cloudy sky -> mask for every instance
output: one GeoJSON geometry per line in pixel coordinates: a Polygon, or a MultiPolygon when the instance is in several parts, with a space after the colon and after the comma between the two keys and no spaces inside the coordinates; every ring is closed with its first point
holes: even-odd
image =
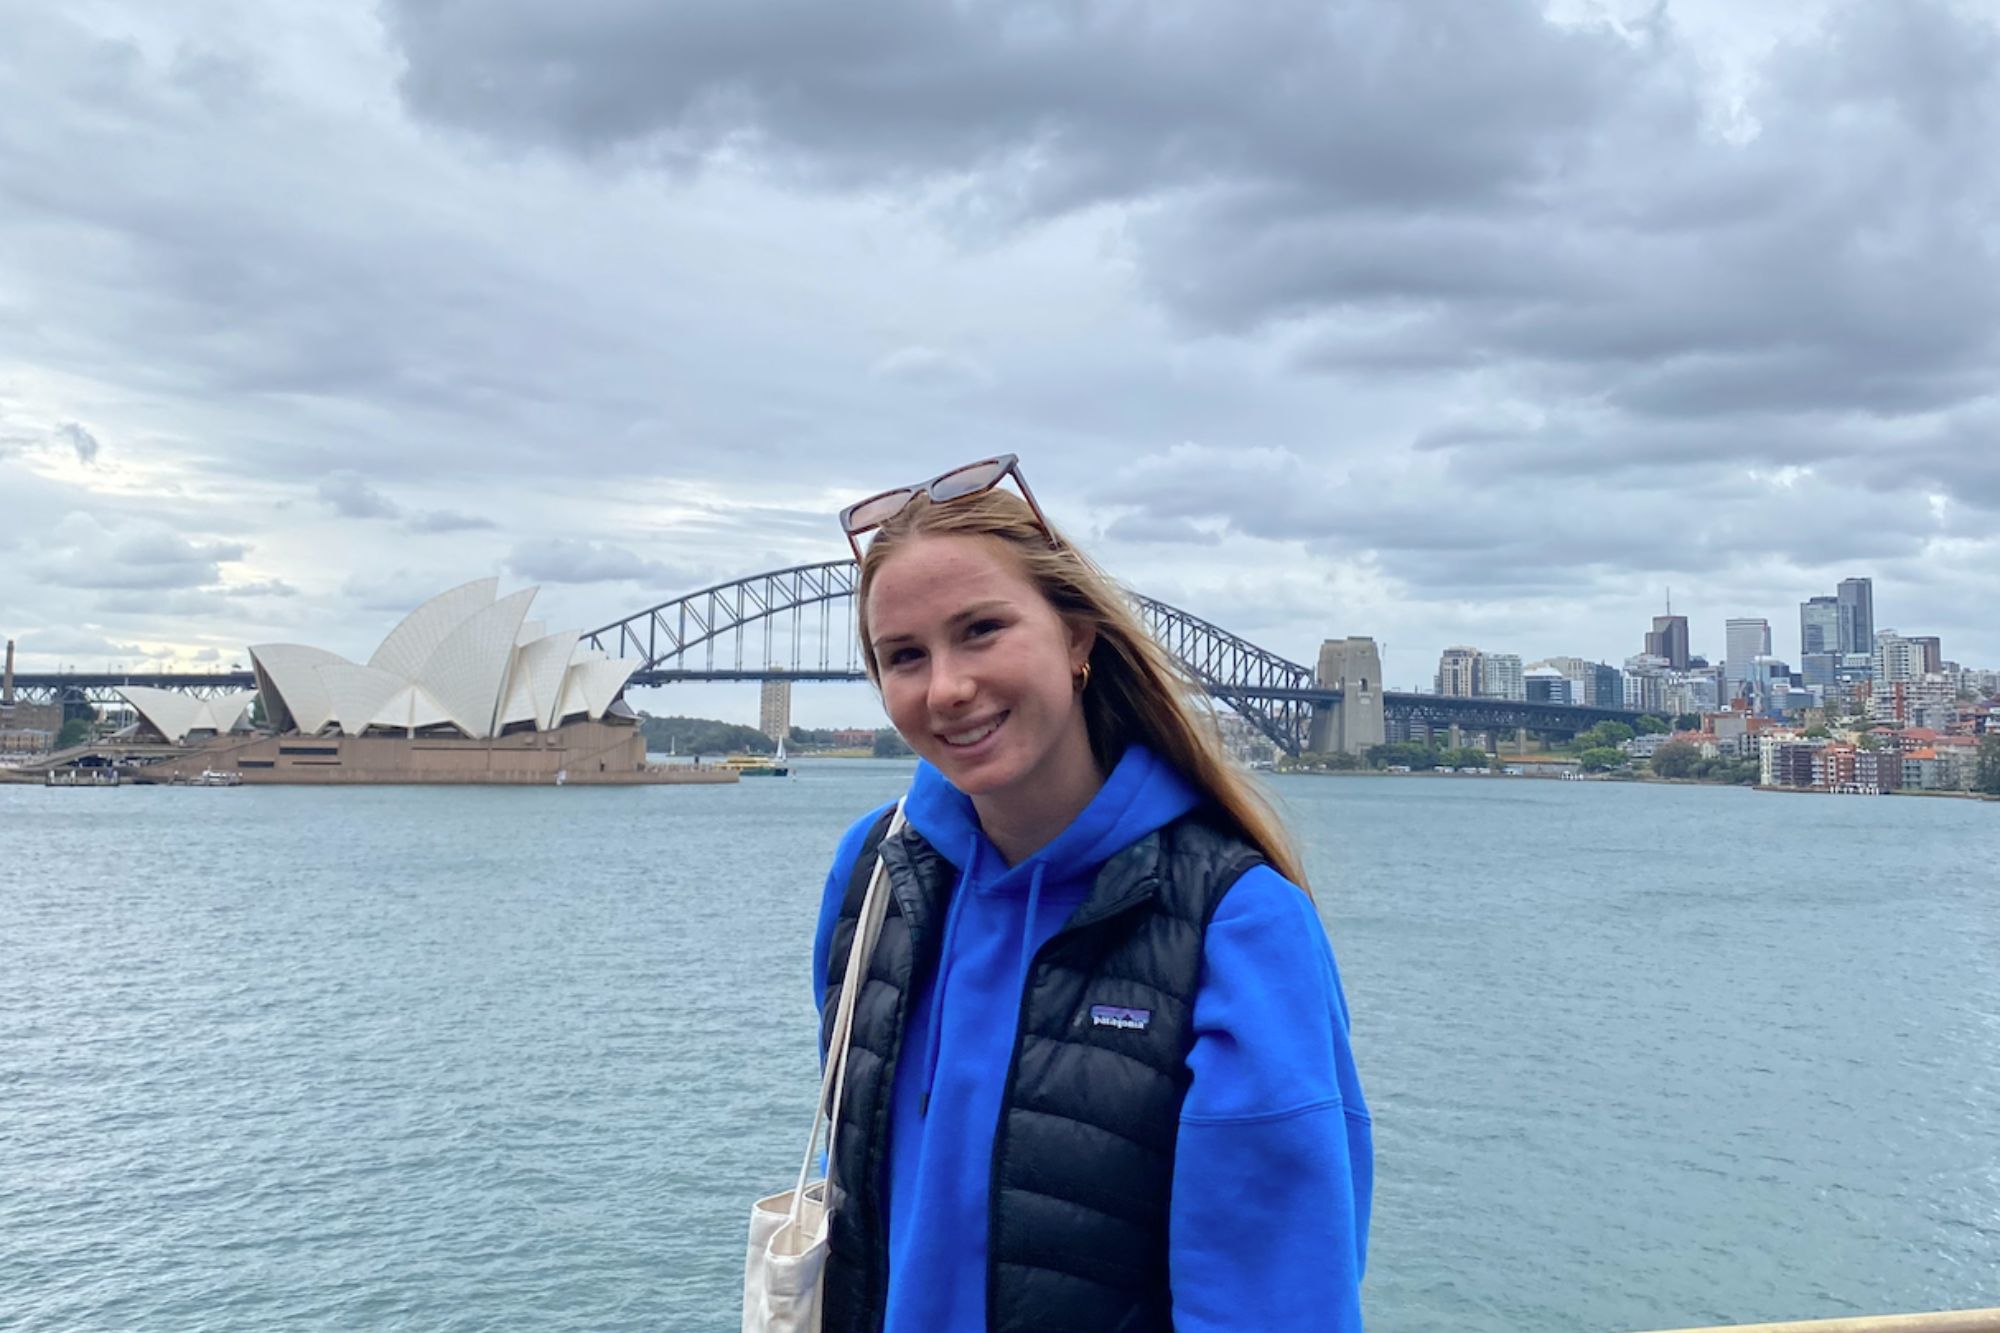
{"type": "MultiPolygon", "coordinates": [[[[0,623],[31,669],[241,662],[246,643],[304,640],[360,657],[423,596],[479,575],[543,587],[537,617],[589,628],[711,582],[843,553],[830,513],[849,499],[1003,449],[1020,453],[1044,504],[1126,582],[1304,662],[1324,636],[1369,633],[1385,643],[1392,686],[1427,680],[1444,645],[1623,660],[1671,591],[1701,650],[1719,657],[1725,616],[1769,615],[1780,654],[1797,653],[1797,602],[1851,573],[1874,576],[1879,626],[1943,635],[1947,657],[1999,667],[2000,163],[2000,35],[1990,6],[1933,0],[1632,2],[1053,0],[678,0],[108,3],[0,4],[0,623]]],[[[801,689],[795,720],[824,726],[879,716],[863,687],[801,689]]],[[[639,695],[652,711],[755,712],[743,686],[639,695]]]]}

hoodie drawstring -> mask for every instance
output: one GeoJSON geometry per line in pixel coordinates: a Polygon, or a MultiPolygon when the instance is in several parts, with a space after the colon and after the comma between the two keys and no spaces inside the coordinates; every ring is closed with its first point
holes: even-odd
{"type": "MultiPolygon", "coordinates": [[[[927,1115],[939,1062],[942,1030],[956,933],[965,900],[974,890],[980,856],[980,839],[975,835],[969,842],[965,866],[953,891],[939,957],[939,970],[925,1050],[925,1079],[919,1115],[927,1115]]],[[[1019,953],[1019,973],[1025,986],[1032,961],[1036,921],[1047,862],[1036,860],[1032,871],[1019,953]]]]}
{"type": "Polygon", "coordinates": [[[1032,961],[1034,931],[1046,862],[1037,859],[1032,874],[1021,941],[1019,970],[1023,986],[1027,983],[1029,971],[1032,961]]]}
{"type": "Polygon", "coordinates": [[[938,975],[926,1043],[924,1091],[920,1103],[920,1115],[927,1115],[939,1060],[940,1040],[957,927],[964,904],[976,880],[981,841],[976,833],[969,840],[963,870],[953,890],[939,956],[938,975]]]}

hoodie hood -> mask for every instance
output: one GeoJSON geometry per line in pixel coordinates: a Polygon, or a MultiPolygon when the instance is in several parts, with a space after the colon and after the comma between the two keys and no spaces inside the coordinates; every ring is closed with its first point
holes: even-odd
{"type": "Polygon", "coordinates": [[[1130,744],[1092,801],[1055,838],[1015,866],[1008,867],[981,830],[971,799],[952,785],[937,768],[920,760],[905,805],[905,819],[939,852],[959,868],[963,881],[979,892],[1029,892],[1032,885],[1045,879],[1050,885],[1088,877],[1117,852],[1196,807],[1199,795],[1169,766],[1143,745],[1130,744]]]}

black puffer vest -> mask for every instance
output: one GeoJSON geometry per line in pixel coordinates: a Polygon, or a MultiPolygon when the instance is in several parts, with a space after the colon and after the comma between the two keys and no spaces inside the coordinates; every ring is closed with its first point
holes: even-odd
{"type": "MultiPolygon", "coordinates": [[[[1030,963],[992,1156],[986,1320],[989,1333],[1172,1333],[1167,1257],[1170,1190],[1180,1111],[1188,1085],[1193,1011],[1208,923],[1228,889],[1263,856],[1190,814],[1121,851],[1101,869],[1086,899],[1030,963]]],[[[958,871],[910,827],[886,840],[887,815],[873,828],[855,864],[833,936],[822,1008],[823,1038],[836,1012],[853,936],[878,848],[890,874],[892,897],[856,1008],[832,1174],[838,1184],[824,1289],[824,1327],[831,1333],[874,1333],[882,1327],[889,1276],[885,1186],[891,1094],[913,978],[930,975],[938,959],[940,925],[958,871]]]]}

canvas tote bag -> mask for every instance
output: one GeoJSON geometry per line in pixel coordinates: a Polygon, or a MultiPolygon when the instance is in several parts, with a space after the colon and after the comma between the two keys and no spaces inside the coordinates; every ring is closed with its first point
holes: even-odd
{"type": "MultiPolygon", "coordinates": [[[[885,915],[890,894],[886,869],[878,855],[849,953],[841,997],[830,1036],[820,1092],[804,1156],[794,1189],[755,1201],[751,1214],[742,1311],[742,1333],[816,1333],[821,1327],[820,1279],[827,1259],[828,1180],[808,1181],[823,1122],[827,1125],[829,1168],[838,1122],[854,1005],[865,983],[866,967],[885,915]]],[[[894,837],[904,825],[902,801],[898,802],[885,837],[894,837]]]]}

